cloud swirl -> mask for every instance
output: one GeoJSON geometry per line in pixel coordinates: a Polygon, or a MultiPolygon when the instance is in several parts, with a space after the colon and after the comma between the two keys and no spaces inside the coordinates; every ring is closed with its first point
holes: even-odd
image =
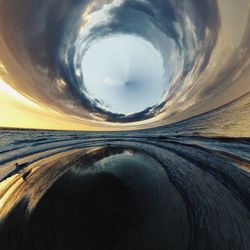
{"type": "MultiPolygon", "coordinates": [[[[236,31],[236,22],[233,18],[229,23],[228,16],[234,7],[233,1],[226,5],[223,1],[186,1],[181,3],[171,0],[141,0],[65,1],[40,1],[35,3],[29,0],[18,2],[1,0],[1,31],[3,42],[9,49],[2,55],[2,60],[7,70],[7,74],[13,78],[13,86],[28,97],[61,112],[94,124],[102,123],[111,125],[122,124],[140,127],[157,126],[179,121],[220,107],[247,93],[250,89],[246,84],[249,49],[248,15],[247,11],[240,20],[243,29],[236,31]],[[224,41],[231,24],[231,33],[228,42],[224,41]],[[15,64],[7,65],[10,57],[14,58],[15,64]]],[[[242,2],[238,5],[250,8],[242,2]]],[[[239,15],[235,9],[235,15],[239,15]]]]}

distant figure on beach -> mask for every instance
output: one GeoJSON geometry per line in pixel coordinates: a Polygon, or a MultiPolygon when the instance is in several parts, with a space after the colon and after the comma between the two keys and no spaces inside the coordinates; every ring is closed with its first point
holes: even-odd
{"type": "Polygon", "coordinates": [[[15,163],[15,171],[18,172],[22,171],[22,178],[25,182],[26,180],[26,178],[29,173],[24,173],[22,168],[21,167],[18,163],[15,163]]]}
{"type": "Polygon", "coordinates": [[[21,169],[18,163],[15,163],[15,171],[18,171],[18,173],[21,169]]]}

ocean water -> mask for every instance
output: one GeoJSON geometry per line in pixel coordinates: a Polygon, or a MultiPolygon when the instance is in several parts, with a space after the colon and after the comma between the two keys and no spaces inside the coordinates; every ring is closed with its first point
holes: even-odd
{"type": "Polygon", "coordinates": [[[126,132],[87,132],[65,131],[15,130],[4,129],[0,130],[0,177],[0,212],[1,226],[5,230],[0,230],[0,245],[9,249],[45,249],[48,244],[54,249],[163,249],[167,246],[171,249],[246,249],[250,249],[250,139],[246,137],[219,136],[208,127],[209,133],[204,137],[205,130],[200,130],[205,115],[176,125],[167,126],[157,129],[126,132]],[[8,239],[8,235],[20,235],[18,239],[8,239]],[[19,169],[15,170],[15,163],[19,163],[19,169]]]}

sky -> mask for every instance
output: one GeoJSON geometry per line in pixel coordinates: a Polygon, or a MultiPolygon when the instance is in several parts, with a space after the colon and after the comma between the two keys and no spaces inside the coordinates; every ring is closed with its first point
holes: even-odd
{"type": "Polygon", "coordinates": [[[138,0],[132,1],[114,0],[98,1],[82,0],[69,2],[65,0],[41,1],[25,0],[18,4],[12,0],[0,0],[0,126],[30,128],[78,130],[112,130],[137,129],[160,126],[183,120],[227,104],[250,91],[250,55],[250,35],[249,0],[229,0],[209,1],[204,0],[202,5],[199,1],[185,1],[181,5],[172,0],[164,1],[138,0]]]}
{"type": "Polygon", "coordinates": [[[142,111],[148,107],[153,106],[159,102],[167,87],[164,77],[163,61],[158,51],[153,48],[150,43],[146,43],[144,40],[131,36],[119,35],[96,41],[87,52],[83,60],[82,69],[84,76],[85,84],[88,92],[95,98],[102,101],[107,109],[113,112],[127,114],[142,111]]]}

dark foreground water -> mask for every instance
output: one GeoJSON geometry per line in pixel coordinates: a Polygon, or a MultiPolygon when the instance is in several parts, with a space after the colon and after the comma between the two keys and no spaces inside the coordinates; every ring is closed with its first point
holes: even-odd
{"type": "Polygon", "coordinates": [[[42,249],[75,249],[98,250],[102,249],[113,250],[156,250],[177,249],[216,250],[221,249],[250,250],[250,140],[246,138],[212,138],[196,136],[175,136],[141,132],[112,134],[101,133],[39,131],[16,131],[2,130],[1,137],[0,172],[1,176],[0,189],[0,249],[42,249]],[[14,165],[17,161],[22,169],[16,172],[14,165]]]}

